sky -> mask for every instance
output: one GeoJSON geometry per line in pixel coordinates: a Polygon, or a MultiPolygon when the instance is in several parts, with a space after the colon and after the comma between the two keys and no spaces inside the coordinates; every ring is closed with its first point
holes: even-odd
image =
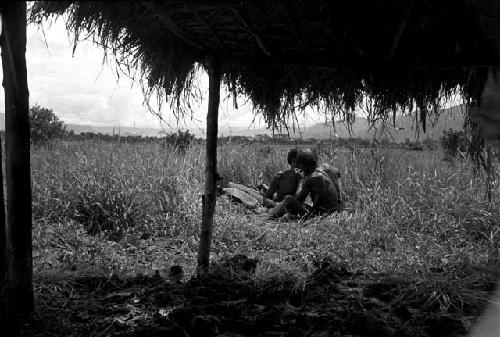
{"type": "MultiPolygon", "coordinates": [[[[60,19],[50,25],[45,23],[42,31],[40,27],[29,24],[27,30],[27,50],[26,55],[30,96],[30,106],[37,104],[43,107],[52,109],[57,116],[66,123],[101,126],[161,128],[160,121],[143,105],[144,99],[139,84],[122,75],[118,78],[114,70],[114,61],[111,57],[103,63],[103,50],[91,42],[83,41],[79,43],[74,53],[71,37],[65,29],[64,21],[60,19]]],[[[232,99],[221,100],[219,115],[219,124],[220,128],[237,127],[260,128],[266,126],[260,118],[254,120],[251,103],[240,104],[237,110],[233,108],[232,99]]],[[[206,98],[191,118],[186,118],[179,124],[166,103],[160,113],[169,126],[191,129],[204,129],[207,106],[206,98]]],[[[301,125],[309,125],[324,121],[324,117],[311,115],[298,121],[301,125]]],[[[203,97],[208,97],[208,77],[204,74],[200,79],[203,90],[203,97]]],[[[0,89],[0,112],[4,113],[4,92],[0,89]]]]}

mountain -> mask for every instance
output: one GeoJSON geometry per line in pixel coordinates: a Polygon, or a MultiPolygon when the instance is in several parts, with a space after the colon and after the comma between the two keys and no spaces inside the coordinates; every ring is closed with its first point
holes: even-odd
{"type": "Polygon", "coordinates": [[[425,133],[420,129],[419,135],[417,132],[414,117],[404,116],[397,116],[394,127],[391,120],[384,130],[379,124],[376,128],[371,128],[366,118],[360,117],[356,117],[356,121],[352,126],[352,131],[350,134],[345,123],[336,122],[334,129],[331,124],[319,123],[306,128],[302,132],[302,138],[310,138],[323,139],[332,137],[347,138],[351,137],[369,139],[373,139],[376,133],[377,138],[387,138],[399,143],[403,142],[407,139],[411,140],[428,138],[437,140],[443,133],[443,131],[450,129],[459,130],[463,128],[464,119],[463,108],[459,105],[445,109],[441,109],[438,120],[428,120],[427,125],[427,129],[425,133]]]}

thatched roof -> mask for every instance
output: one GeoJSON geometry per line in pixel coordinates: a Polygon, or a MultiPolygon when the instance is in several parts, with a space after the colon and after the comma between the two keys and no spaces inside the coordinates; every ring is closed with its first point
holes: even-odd
{"type": "Polygon", "coordinates": [[[424,120],[428,109],[437,109],[440,99],[456,93],[457,88],[466,100],[476,102],[484,84],[488,66],[500,64],[500,6],[495,1],[479,0],[280,0],[184,0],[186,1],[103,2],[34,2],[31,20],[37,22],[53,15],[66,14],[67,28],[77,33],[88,33],[107,49],[113,51],[126,72],[138,65],[148,87],[159,89],[178,102],[189,94],[197,63],[203,65],[208,54],[221,58],[224,83],[231,92],[247,94],[256,108],[262,110],[267,122],[272,125],[289,117],[291,113],[311,105],[346,118],[352,117],[352,109],[361,103],[365,94],[373,102],[374,116],[392,115],[398,109],[408,111],[418,107],[424,120]]]}

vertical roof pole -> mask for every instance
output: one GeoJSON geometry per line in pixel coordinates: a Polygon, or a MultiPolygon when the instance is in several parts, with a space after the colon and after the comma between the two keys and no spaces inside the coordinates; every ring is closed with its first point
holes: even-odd
{"type": "Polygon", "coordinates": [[[28,113],[29,109],[29,95],[27,81],[26,54],[26,14],[27,6],[25,1],[8,1],[3,4],[2,17],[1,53],[4,77],[3,84],[5,92],[5,123],[6,133],[5,137],[6,159],[7,209],[6,231],[7,263],[6,283],[2,285],[2,292],[5,292],[0,303],[11,314],[15,320],[29,317],[33,311],[34,305],[32,283],[32,220],[30,168],[30,134],[28,113]]]}
{"type": "Polygon", "coordinates": [[[198,276],[207,273],[209,268],[209,260],[212,237],[214,216],[215,211],[217,191],[216,186],[217,164],[217,144],[218,122],[218,113],[220,98],[221,67],[219,58],[210,55],[206,60],[209,77],[209,96],[207,117],[206,140],[206,155],[205,178],[205,189],[202,198],[202,218],[198,256],[198,276]]]}
{"type": "Polygon", "coordinates": [[[0,284],[4,284],[7,280],[7,257],[6,234],[6,218],[5,201],[4,186],[3,182],[4,180],[2,166],[3,166],[2,151],[2,142],[0,136],[0,182],[2,182],[0,185],[0,284]]]}

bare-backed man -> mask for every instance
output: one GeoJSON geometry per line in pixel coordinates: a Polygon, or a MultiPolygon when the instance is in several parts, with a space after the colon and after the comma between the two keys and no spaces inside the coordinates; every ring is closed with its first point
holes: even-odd
{"type": "Polygon", "coordinates": [[[318,166],[315,154],[309,148],[298,152],[296,160],[296,167],[304,173],[304,178],[301,186],[295,196],[287,195],[281,203],[271,210],[271,217],[280,217],[287,213],[294,215],[317,215],[335,212],[340,210],[344,207],[340,197],[340,190],[338,182],[338,175],[334,174],[330,167],[325,165],[318,166]],[[305,202],[308,196],[312,199],[312,205],[309,205],[305,202]]]}
{"type": "Polygon", "coordinates": [[[297,191],[302,175],[296,168],[296,158],[298,153],[298,149],[294,148],[287,153],[287,161],[290,166],[290,169],[279,172],[272,178],[269,189],[265,192],[264,199],[264,205],[270,207],[274,207],[288,195],[295,195],[297,191]]]}

